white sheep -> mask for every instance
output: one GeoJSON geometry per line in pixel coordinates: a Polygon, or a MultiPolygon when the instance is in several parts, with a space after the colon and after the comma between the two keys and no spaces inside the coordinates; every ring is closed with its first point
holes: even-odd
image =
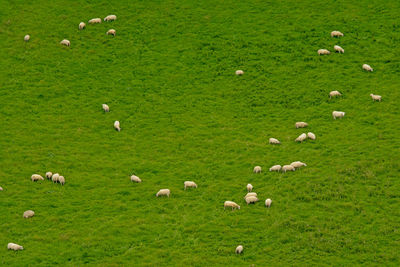
{"type": "Polygon", "coordinates": [[[238,70],[234,73],[237,75],[243,75],[244,73],[244,71],[242,70],[238,70]]]}
{"type": "Polygon", "coordinates": [[[282,172],[293,171],[295,171],[295,168],[291,165],[284,165],[282,168],[282,172]]]}
{"type": "Polygon", "coordinates": [[[253,187],[251,184],[247,184],[247,191],[250,192],[252,191],[253,187]]]}
{"type": "Polygon", "coordinates": [[[295,125],[296,128],[303,128],[308,127],[308,124],[305,122],[296,122],[295,125]]]}
{"type": "Polygon", "coordinates": [[[61,185],[64,185],[65,183],[65,178],[63,176],[59,176],[58,181],[61,185]]]}
{"type": "Polygon", "coordinates": [[[69,48],[70,44],[70,41],[66,39],[63,40],[59,43],[62,45],[68,46],[69,48]]]}
{"type": "Polygon", "coordinates": [[[333,110],[332,115],[334,119],[339,118],[341,118],[345,116],[345,112],[339,111],[334,111],[333,110]]]}
{"type": "Polygon", "coordinates": [[[235,249],[235,253],[237,254],[241,254],[243,251],[243,247],[244,246],[240,245],[236,247],[238,248],[235,249]]]}
{"type": "Polygon", "coordinates": [[[121,131],[120,124],[120,122],[119,121],[115,121],[114,123],[114,127],[117,131],[121,131]]]}
{"type": "Polygon", "coordinates": [[[51,178],[53,183],[57,183],[59,180],[60,175],[58,173],[54,173],[56,174],[53,174],[52,178],[51,178]]]}
{"type": "Polygon", "coordinates": [[[32,182],[33,181],[44,180],[44,179],[41,175],[37,174],[33,174],[31,177],[32,182]]]}
{"type": "Polygon", "coordinates": [[[88,23],[91,24],[101,23],[101,19],[99,18],[94,18],[90,20],[89,19],[88,23]]]}
{"type": "Polygon", "coordinates": [[[102,108],[104,111],[105,112],[109,112],[109,106],[106,104],[102,104],[102,108]]]}
{"type": "Polygon", "coordinates": [[[130,178],[130,179],[132,182],[141,183],[142,181],[138,176],[132,175],[130,178]]]}
{"type": "Polygon", "coordinates": [[[30,35],[25,35],[24,37],[24,41],[26,41],[26,42],[30,40],[30,35]]]}
{"type": "Polygon", "coordinates": [[[117,16],[116,18],[116,15],[109,15],[105,17],[104,20],[105,21],[112,21],[116,20],[117,16]]]}
{"type": "Polygon", "coordinates": [[[270,171],[280,171],[281,169],[281,165],[276,165],[272,166],[269,170],[270,171]]]}
{"type": "Polygon", "coordinates": [[[244,198],[245,199],[248,197],[253,196],[257,197],[257,193],[255,192],[250,192],[249,194],[248,192],[244,198]]]}
{"type": "Polygon", "coordinates": [[[330,51],[326,49],[319,49],[318,52],[319,55],[329,55],[330,53],[330,51]]]}
{"type": "Polygon", "coordinates": [[[280,141],[278,139],[274,138],[269,138],[269,144],[280,144],[280,141]]]}
{"type": "Polygon", "coordinates": [[[158,191],[156,195],[156,197],[162,196],[164,195],[168,196],[169,199],[170,194],[170,190],[168,189],[162,189],[158,191]]]}
{"type": "Polygon", "coordinates": [[[0,191],[3,191],[3,189],[0,185],[0,191]]]}
{"type": "Polygon", "coordinates": [[[185,189],[189,187],[196,188],[197,188],[197,184],[195,182],[191,181],[185,181],[184,184],[184,190],[187,190],[185,189]]]}
{"type": "Polygon", "coordinates": [[[13,243],[8,243],[7,249],[8,248],[10,250],[16,250],[14,251],[19,250],[23,250],[23,247],[17,244],[13,243]]]}
{"type": "Polygon", "coordinates": [[[334,48],[335,51],[339,53],[344,53],[344,49],[341,47],[337,45],[335,45],[334,48]]]}
{"type": "Polygon", "coordinates": [[[308,166],[306,164],[300,161],[294,161],[296,162],[291,162],[293,163],[289,164],[295,168],[299,168],[303,166],[308,166]]]}
{"type": "Polygon", "coordinates": [[[332,31],[331,33],[331,37],[342,37],[343,35],[344,34],[339,31],[332,31]]]}
{"type": "Polygon", "coordinates": [[[231,210],[235,209],[239,209],[240,211],[240,206],[236,203],[232,201],[225,201],[224,204],[224,211],[226,207],[230,207],[233,209],[231,210]]]}
{"type": "Polygon", "coordinates": [[[377,101],[381,102],[381,98],[383,98],[379,95],[370,94],[371,97],[373,101],[377,101]]]}
{"type": "Polygon", "coordinates": [[[335,90],[336,91],[332,91],[329,93],[329,97],[331,98],[337,96],[341,96],[342,95],[339,91],[335,90]]]}
{"type": "Polygon", "coordinates": [[[316,139],[316,135],[314,133],[310,132],[308,132],[307,135],[308,138],[312,140],[315,140],[316,139]]]}
{"type": "Polygon", "coordinates": [[[23,218],[30,218],[34,216],[35,215],[34,211],[30,210],[28,210],[23,213],[23,218]]]}
{"type": "Polygon", "coordinates": [[[79,29],[82,30],[86,27],[86,24],[84,22],[80,22],[79,25],[79,29]]]}
{"type": "Polygon", "coordinates": [[[53,175],[52,172],[46,172],[45,176],[46,176],[47,179],[51,179],[52,175],[53,175]]]}
{"type": "Polygon", "coordinates": [[[373,72],[373,70],[371,66],[367,64],[363,64],[362,67],[364,70],[371,72],[373,72]]]}
{"type": "Polygon", "coordinates": [[[106,34],[108,35],[112,35],[115,36],[116,34],[116,30],[114,29],[109,29],[106,34]]]}
{"type": "Polygon", "coordinates": [[[270,199],[266,199],[265,202],[265,206],[269,208],[271,206],[272,202],[272,200],[270,199]]]}
{"type": "Polygon", "coordinates": [[[254,203],[258,201],[258,198],[255,196],[250,196],[246,198],[245,199],[245,200],[247,204],[247,205],[251,203],[254,203]]]}
{"type": "Polygon", "coordinates": [[[254,173],[261,173],[262,169],[260,166],[255,166],[253,170],[254,173]]]}
{"type": "Polygon", "coordinates": [[[306,141],[307,135],[304,133],[303,133],[294,140],[297,142],[303,142],[305,139],[306,141]]]}

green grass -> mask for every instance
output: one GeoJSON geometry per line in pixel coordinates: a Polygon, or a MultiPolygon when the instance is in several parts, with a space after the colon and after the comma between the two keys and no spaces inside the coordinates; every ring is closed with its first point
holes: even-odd
{"type": "Polygon", "coordinates": [[[38,1],[0,0],[0,184],[4,189],[0,194],[0,266],[81,266],[85,264],[104,266],[302,266],[400,265],[400,160],[400,48],[400,2],[396,0],[324,1],[126,1],[38,1]],[[47,171],[58,172],[66,177],[65,187],[46,181],[31,183],[30,176],[34,173],[43,174],[47,171]],[[291,174],[271,173],[266,170],[274,164],[288,164],[296,159],[309,165],[291,174]],[[79,22],[116,13],[116,22],[89,25],[82,31],[77,30],[79,22]],[[247,183],[251,183],[262,201],[248,207],[243,200],[247,183]],[[317,134],[317,140],[298,144],[293,140],[305,130],[317,134]],[[345,48],[345,54],[316,55],[319,48],[332,49],[337,44],[345,48]],[[243,207],[237,211],[223,211],[224,200],[234,200],[243,207]],[[171,198],[156,198],[155,193],[162,188],[171,188],[171,198]],[[6,249],[8,241],[25,246],[23,251],[14,252],[6,249]],[[184,180],[194,180],[199,189],[183,191],[184,180]],[[333,110],[346,111],[344,119],[334,121],[330,115],[333,110]],[[32,219],[22,219],[22,213],[30,208],[37,213],[32,219]],[[329,100],[328,92],[338,89],[344,97],[329,100]],[[310,126],[306,129],[294,129],[295,121],[307,121],[310,126]],[[372,103],[369,93],[383,95],[382,103],[372,103]],[[142,178],[142,184],[131,184],[129,176],[133,173],[142,178]],[[276,137],[283,143],[279,146],[268,145],[268,137],[276,137]],[[341,30],[345,36],[338,39],[329,37],[332,30],[341,30]],[[371,64],[375,72],[368,73],[360,69],[363,63],[371,64]],[[238,244],[244,245],[244,255],[235,255],[234,251],[238,244]],[[64,38],[71,40],[71,48],[63,47],[58,44],[64,38]],[[252,173],[255,164],[265,169],[260,176],[252,173]],[[273,200],[272,208],[266,209],[262,203],[267,197],[273,200]],[[105,115],[100,108],[103,103],[109,104],[111,112],[105,115]],[[121,121],[121,133],[113,129],[114,120],[121,121]],[[116,38],[105,34],[109,28],[117,29],[116,38]],[[240,78],[233,73],[242,68],[246,73],[240,78]],[[25,34],[32,35],[28,44],[22,40],[25,34]]]}

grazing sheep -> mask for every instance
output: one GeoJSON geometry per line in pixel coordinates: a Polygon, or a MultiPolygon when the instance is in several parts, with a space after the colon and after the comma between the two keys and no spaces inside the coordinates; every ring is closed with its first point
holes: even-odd
{"type": "Polygon", "coordinates": [[[308,124],[304,122],[296,122],[295,125],[296,128],[303,128],[308,127],[308,124]]]}
{"type": "Polygon", "coordinates": [[[32,182],[33,181],[44,180],[44,179],[41,175],[37,174],[33,174],[31,177],[32,182]]]}
{"type": "Polygon", "coordinates": [[[281,165],[276,165],[272,166],[269,170],[270,171],[280,171],[281,169],[281,165]]]}
{"type": "Polygon", "coordinates": [[[272,200],[270,199],[266,199],[265,204],[265,206],[269,208],[271,206],[272,202],[272,200]]]}
{"type": "Polygon", "coordinates": [[[232,201],[225,201],[224,204],[224,211],[226,207],[230,207],[233,209],[231,210],[235,209],[239,209],[240,211],[240,206],[236,203],[232,201]]]}
{"type": "Polygon", "coordinates": [[[364,64],[363,63],[362,68],[367,71],[372,72],[373,70],[371,66],[367,64],[364,64]]]}
{"type": "Polygon", "coordinates": [[[80,22],[79,25],[79,29],[82,30],[86,27],[86,24],[84,22],[80,22]]]}
{"type": "Polygon", "coordinates": [[[295,171],[295,168],[291,165],[284,165],[282,168],[282,172],[293,171],[295,171]]]}
{"type": "Polygon", "coordinates": [[[30,35],[25,35],[24,37],[24,41],[26,41],[26,42],[30,40],[30,35]]]}
{"type": "Polygon", "coordinates": [[[140,178],[134,175],[133,174],[130,178],[130,179],[132,182],[141,183],[142,181],[140,178]]]}
{"type": "Polygon", "coordinates": [[[109,29],[106,34],[108,35],[112,35],[115,36],[116,34],[116,33],[115,29],[109,29]]]}
{"type": "Polygon", "coordinates": [[[329,97],[331,98],[337,96],[341,96],[341,93],[339,91],[335,90],[336,91],[332,91],[329,93],[329,97]]]}
{"type": "Polygon", "coordinates": [[[99,18],[94,18],[90,20],[89,19],[88,23],[91,24],[101,23],[101,19],[99,18]]]}
{"type": "Polygon", "coordinates": [[[8,243],[8,246],[7,246],[9,250],[16,250],[14,251],[19,250],[23,250],[23,247],[17,244],[13,243],[8,243]]]}
{"type": "Polygon", "coordinates": [[[307,135],[304,133],[303,133],[294,140],[297,142],[303,142],[305,139],[306,141],[307,135]]]}
{"type": "Polygon", "coordinates": [[[117,131],[121,131],[120,124],[120,122],[119,121],[115,121],[114,123],[114,127],[117,131]]]}
{"type": "Polygon", "coordinates": [[[102,109],[103,107],[104,112],[109,112],[109,106],[106,104],[102,104],[102,109]]]}
{"type": "Polygon", "coordinates": [[[245,200],[247,204],[247,205],[251,203],[254,203],[258,201],[258,198],[255,196],[250,196],[246,198],[245,199],[245,200]]]}
{"type": "Polygon", "coordinates": [[[243,75],[244,73],[244,71],[242,70],[238,70],[234,73],[237,75],[243,75]]]}
{"type": "Polygon", "coordinates": [[[53,182],[53,183],[57,183],[59,180],[60,175],[58,173],[54,173],[56,174],[53,174],[52,178],[51,178],[53,182]]]}
{"type": "Polygon", "coordinates": [[[343,35],[344,34],[339,31],[332,31],[331,33],[331,37],[342,37],[343,35]]]}
{"type": "Polygon", "coordinates": [[[326,49],[319,49],[318,52],[319,55],[326,55],[330,54],[330,51],[326,49]]]}
{"type": "Polygon", "coordinates": [[[299,168],[303,166],[308,166],[306,164],[299,161],[294,161],[296,162],[291,162],[293,163],[289,164],[295,168],[299,168]]]}
{"type": "Polygon", "coordinates": [[[116,15],[109,15],[105,17],[104,20],[105,21],[112,21],[116,20],[117,16],[116,18],[116,15]]]}
{"type": "Polygon", "coordinates": [[[307,135],[308,138],[312,140],[315,140],[316,138],[315,134],[311,132],[308,132],[307,135]]]}
{"type": "Polygon", "coordinates": [[[3,191],[3,189],[4,188],[0,187],[0,191],[3,191]]]}
{"type": "Polygon", "coordinates": [[[185,189],[189,187],[196,188],[197,188],[197,184],[195,182],[191,181],[185,181],[184,184],[184,190],[187,190],[185,189]]]}
{"type": "Polygon", "coordinates": [[[335,51],[339,53],[344,53],[344,49],[341,47],[337,45],[335,45],[334,48],[335,51]]]}
{"type": "Polygon", "coordinates": [[[238,248],[235,249],[235,253],[237,254],[241,254],[243,251],[243,247],[244,246],[240,245],[236,247],[238,248]]]}
{"type": "Polygon", "coordinates": [[[253,196],[257,197],[257,193],[255,192],[250,192],[249,194],[248,192],[244,198],[245,199],[248,197],[253,196]]]}
{"type": "Polygon", "coordinates": [[[170,194],[170,190],[168,189],[162,189],[158,191],[156,195],[156,197],[162,196],[164,195],[168,196],[169,199],[170,194]]]}
{"type": "Polygon", "coordinates": [[[59,176],[58,180],[61,185],[64,185],[65,183],[65,178],[63,176],[59,176]]]}
{"type": "Polygon", "coordinates": [[[23,213],[23,218],[30,218],[34,216],[35,215],[34,211],[30,210],[28,210],[23,213]]]}
{"type": "Polygon", "coordinates": [[[334,111],[333,110],[332,115],[334,119],[339,118],[340,118],[344,117],[345,113],[345,112],[338,111],[334,111]]]}
{"type": "Polygon", "coordinates": [[[68,46],[69,48],[70,44],[70,41],[65,39],[61,41],[60,44],[63,45],[68,46]]]}
{"type": "Polygon", "coordinates": [[[373,101],[377,101],[381,102],[381,98],[383,98],[379,95],[370,94],[370,95],[373,100],[373,101]]]}
{"type": "Polygon", "coordinates": [[[53,175],[52,172],[46,172],[45,176],[46,176],[47,179],[51,179],[52,175],[53,175]]]}
{"type": "Polygon", "coordinates": [[[262,170],[260,166],[255,166],[253,170],[254,173],[261,173],[262,170]]]}
{"type": "Polygon", "coordinates": [[[280,141],[278,139],[274,138],[269,138],[269,144],[280,144],[280,141]]]}
{"type": "Polygon", "coordinates": [[[250,192],[252,191],[253,187],[251,184],[247,184],[247,191],[250,192]]]}

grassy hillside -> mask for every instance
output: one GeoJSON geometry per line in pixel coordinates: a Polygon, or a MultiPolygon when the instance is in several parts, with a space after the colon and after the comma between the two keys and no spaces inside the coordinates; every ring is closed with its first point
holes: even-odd
{"type": "Polygon", "coordinates": [[[400,2],[395,0],[327,1],[127,1],[40,1],[0,0],[0,184],[4,189],[0,194],[0,266],[81,266],[85,264],[96,266],[300,266],[400,265],[400,104],[400,20],[400,2]],[[67,182],[64,187],[45,181],[34,183],[29,178],[34,173],[44,174],[47,170],[63,174],[67,182]],[[276,164],[284,165],[297,160],[305,161],[308,166],[288,174],[267,172],[268,168],[276,164]],[[78,30],[79,22],[116,13],[117,21],[88,26],[83,32],[78,30]],[[262,201],[248,207],[243,200],[247,183],[251,183],[262,201]],[[316,51],[321,48],[332,50],[336,44],[344,48],[346,53],[318,56],[316,51]],[[294,139],[304,131],[317,134],[317,140],[295,143],[294,139]],[[223,211],[224,200],[236,201],[242,208],[237,211],[223,211]],[[171,188],[171,198],[156,198],[155,193],[162,188],[171,188]],[[183,191],[184,180],[193,180],[199,185],[198,189],[183,191]],[[25,246],[23,251],[14,252],[6,249],[8,241],[25,246]],[[346,116],[340,120],[332,120],[332,110],[346,111],[346,116]],[[22,213],[30,208],[37,213],[32,219],[22,219],[22,213]],[[295,121],[307,121],[310,126],[306,129],[294,129],[295,121]],[[344,97],[330,100],[327,93],[338,89],[344,97]],[[132,172],[143,179],[142,184],[133,184],[129,178],[132,172]],[[281,139],[281,146],[268,145],[269,136],[281,139]],[[383,95],[382,103],[372,102],[369,93],[383,95]],[[360,69],[363,63],[371,64],[375,72],[368,73],[360,69]],[[344,32],[343,38],[330,38],[332,29],[344,32]],[[245,247],[243,255],[235,255],[234,250],[239,243],[245,247]],[[71,47],[63,47],[58,44],[64,38],[71,40],[71,47]],[[252,174],[255,164],[263,167],[263,174],[252,174]],[[121,121],[121,133],[113,129],[114,120],[121,121]],[[274,201],[268,210],[262,203],[268,197],[274,201]],[[117,30],[114,38],[105,34],[110,27],[117,30]],[[110,113],[102,113],[102,103],[110,105],[110,113]],[[245,70],[243,77],[234,74],[237,69],[245,70]],[[25,34],[31,34],[30,42],[22,41],[25,34]]]}

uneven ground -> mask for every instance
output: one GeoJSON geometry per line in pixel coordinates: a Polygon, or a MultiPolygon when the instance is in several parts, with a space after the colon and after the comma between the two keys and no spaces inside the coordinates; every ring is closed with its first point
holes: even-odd
{"type": "Polygon", "coordinates": [[[97,265],[102,266],[223,266],[386,265],[399,266],[400,230],[400,77],[400,2],[396,0],[378,1],[277,1],[44,1],[0,0],[0,184],[4,189],[0,194],[0,265],[11,266],[97,265]],[[67,183],[64,187],[45,181],[34,183],[29,178],[34,173],[44,174],[47,170],[65,175],[67,183]],[[271,173],[266,170],[274,164],[288,164],[297,159],[309,165],[291,174],[271,173]],[[116,22],[89,25],[82,31],[77,30],[79,22],[116,13],[116,22]],[[252,183],[262,201],[248,207],[243,200],[247,183],[252,183]],[[293,140],[305,130],[317,134],[317,140],[298,144],[293,140]],[[332,49],[337,44],[345,48],[345,54],[317,55],[318,48],[332,49]],[[243,207],[238,211],[223,211],[224,200],[234,200],[243,207]],[[171,188],[172,198],[156,198],[155,193],[161,188],[171,188]],[[199,186],[196,190],[183,191],[184,180],[195,180],[199,186]],[[25,250],[16,252],[6,250],[7,242],[22,244],[25,250]],[[334,121],[330,115],[333,110],[346,111],[344,119],[334,121]],[[344,96],[329,101],[328,92],[338,89],[344,96]],[[268,137],[275,137],[283,141],[281,146],[268,146],[268,137]],[[37,213],[32,219],[22,219],[22,213],[30,208],[37,213]],[[143,184],[132,184],[129,179],[132,172],[142,178],[143,184]],[[295,121],[307,121],[310,126],[306,129],[294,129],[295,121]],[[369,93],[383,95],[382,103],[372,103],[369,93]],[[332,30],[340,30],[346,35],[339,39],[329,37],[332,30]],[[241,243],[245,247],[244,255],[234,255],[234,248],[241,243]],[[360,69],[363,63],[371,64],[375,72],[368,73],[360,69]],[[100,108],[102,103],[109,103],[111,112],[105,115],[100,108]],[[258,175],[251,173],[255,165],[263,166],[264,172],[258,175]],[[58,44],[64,38],[71,40],[71,48],[63,47],[58,44]],[[273,200],[272,208],[266,209],[262,203],[267,197],[273,200]],[[122,132],[113,130],[113,120],[120,120],[122,132]],[[111,28],[117,29],[117,37],[106,36],[105,32],[111,28]],[[242,68],[246,73],[240,78],[233,73],[242,68]],[[24,34],[31,34],[31,42],[23,42],[24,34]]]}

